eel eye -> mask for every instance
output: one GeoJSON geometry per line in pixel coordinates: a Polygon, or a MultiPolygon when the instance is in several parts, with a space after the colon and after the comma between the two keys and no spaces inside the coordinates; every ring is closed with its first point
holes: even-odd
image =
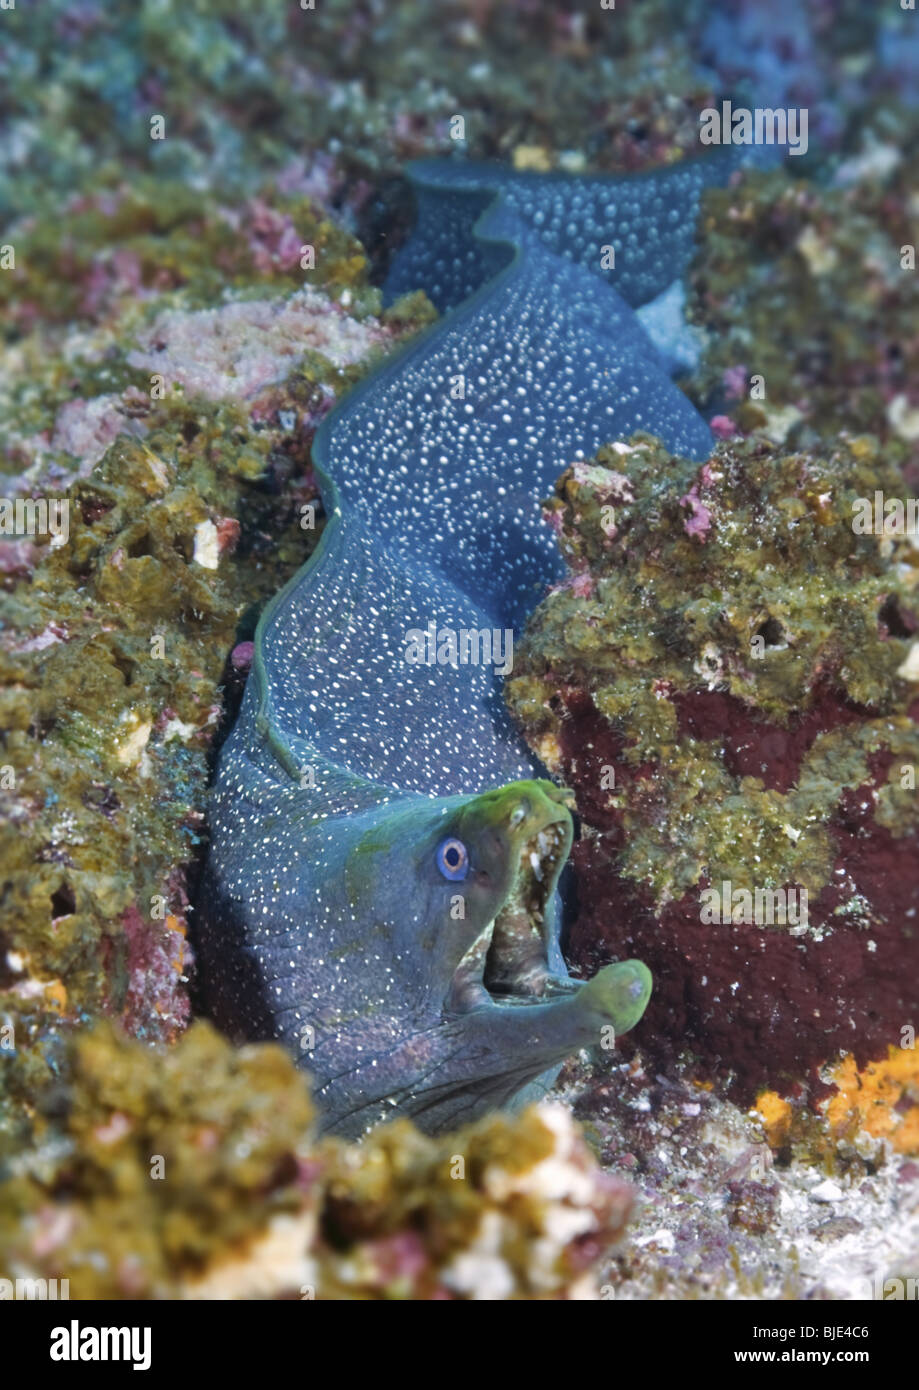
{"type": "Polygon", "coordinates": [[[459,840],[455,838],[446,838],[438,847],[436,851],[436,861],[438,869],[444,878],[453,881],[459,881],[466,878],[468,867],[468,855],[465,845],[459,840]]]}

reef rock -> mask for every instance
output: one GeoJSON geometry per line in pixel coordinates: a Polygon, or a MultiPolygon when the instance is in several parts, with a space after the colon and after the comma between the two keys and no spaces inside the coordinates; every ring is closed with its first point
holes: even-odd
{"type": "Polygon", "coordinates": [[[535,750],[574,787],[584,832],[573,853],[579,903],[567,948],[574,965],[589,974],[608,960],[637,955],[650,964],[656,985],[646,1016],[631,1038],[652,1058],[695,1053],[702,1071],[733,1079],[736,1095],[749,1098],[756,1086],[790,1081],[846,1051],[863,1063],[904,1042],[916,1022],[919,955],[919,690],[910,665],[919,630],[919,541],[902,527],[861,533],[862,499],[908,502],[900,473],[884,462],[874,438],[843,438],[828,454],[785,454],[762,438],[719,444],[702,467],[673,458],[652,441],[615,446],[565,472],[547,509],[573,573],[534,613],[506,690],[535,750]]]}

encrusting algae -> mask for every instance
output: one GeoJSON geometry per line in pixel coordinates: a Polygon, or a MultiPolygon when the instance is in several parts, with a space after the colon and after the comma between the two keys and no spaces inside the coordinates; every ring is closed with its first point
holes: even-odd
{"type": "Polygon", "coordinates": [[[762,437],[720,443],[701,467],[671,457],[651,440],[614,446],[565,472],[547,511],[573,573],[535,610],[506,691],[532,745],[573,788],[589,833],[573,851],[583,880],[570,948],[588,973],[602,960],[644,951],[659,985],[636,1036],[643,1047],[693,1051],[749,1088],[797,1074],[853,1048],[862,1063],[893,1042],[911,1013],[919,952],[919,791],[919,689],[911,665],[919,631],[919,550],[915,534],[863,534],[852,525],[860,497],[906,498],[903,478],[870,436],[856,436],[821,452],[786,453],[762,437]],[[755,894],[776,911],[757,923],[748,911],[755,894]]]}
{"type": "Polygon", "coordinates": [[[2,278],[11,313],[0,414],[7,464],[22,471],[10,483],[27,502],[50,493],[66,512],[66,544],[43,535],[0,539],[0,564],[6,588],[0,650],[1,781],[5,812],[0,830],[5,920],[0,939],[0,1017],[7,1022],[0,1099],[14,1151],[27,1141],[29,1124],[19,1101],[49,1083],[67,1031],[103,1013],[119,1018],[129,1032],[150,1041],[175,1039],[189,1020],[188,873],[201,851],[209,758],[221,719],[245,679],[259,607],[308,556],[324,524],[309,460],[313,433],[334,402],[387,350],[433,317],[422,295],[403,300],[383,315],[359,243],[302,202],[283,211],[259,204],[260,241],[237,252],[237,274],[213,275],[201,250],[216,212],[203,200],[168,211],[167,189],[159,208],[139,190],[86,217],[81,263],[68,268],[66,232],[37,230],[33,269],[2,278]],[[45,283],[95,281],[120,206],[121,232],[150,270],[83,305],[85,323],[64,329],[53,321],[58,307],[34,299],[32,276],[45,283]],[[270,252],[296,215],[296,250],[307,235],[316,243],[316,268],[291,278],[270,252]]]}
{"type": "Polygon", "coordinates": [[[196,1021],[175,1046],[150,1049],[102,1024],[69,1046],[56,1080],[38,1091],[35,1147],[11,1160],[0,1198],[0,1238],[11,1277],[68,1280],[70,1298],[183,1298],[516,1299],[596,1297],[596,1263],[620,1235],[633,1207],[629,1184],[600,1172],[568,1112],[558,1105],[532,1107],[517,1118],[496,1115],[434,1142],[403,1121],[376,1129],[363,1146],[313,1138],[314,1111],[305,1081],[283,1049],[270,1044],[234,1049],[206,1023],[196,1021]]]}
{"type": "MultiPolygon", "coordinates": [[[[914,546],[843,535],[848,492],[903,488],[887,466],[916,452],[915,278],[899,255],[916,231],[910,117],[885,105],[915,82],[876,48],[876,28],[912,21],[844,0],[810,45],[742,5],[729,20],[679,0],[620,6],[614,22],[547,4],[443,4],[436,32],[424,7],[395,6],[378,45],[379,6],[324,0],[312,13],[272,0],[253,19],[221,0],[93,5],[54,0],[5,14],[4,103],[11,135],[0,172],[1,246],[16,243],[16,265],[0,274],[0,465],[15,496],[61,495],[71,503],[69,545],[2,538],[0,842],[6,922],[0,938],[0,1216],[4,1275],[69,1278],[71,1297],[574,1297],[590,1292],[595,1262],[620,1233],[632,1200],[624,1185],[595,1169],[564,1111],[493,1119],[437,1142],[403,1124],[376,1131],[362,1148],[312,1139],[313,1110],[300,1074],[277,1048],[232,1049],[189,1013],[188,874],[201,848],[208,761],[246,676],[258,608],[308,556],[324,525],[308,460],[316,424],[382,353],[433,317],[418,295],[383,313],[370,279],[407,226],[404,161],[452,148],[526,169],[620,169],[668,165],[696,149],[698,109],[713,98],[686,59],[706,38],[708,60],[742,75],[779,56],[792,81],[816,84],[828,129],[848,155],[831,188],[774,172],[707,194],[688,303],[709,334],[691,392],[724,432],[761,432],[784,444],[735,443],[713,454],[725,476],[706,479],[644,444],[649,492],[618,454],[572,476],[553,510],[577,573],[538,618],[528,671],[510,693],[535,745],[576,787],[587,832],[574,857],[597,902],[574,926],[573,953],[592,970],[604,954],[659,953],[658,1000],[642,1041],[654,1066],[604,1059],[575,1112],[603,1138],[602,1161],[642,1176],[649,1225],[624,1255],[641,1295],[723,1296],[736,1255],[707,1225],[720,1199],[716,1143],[739,1128],[724,1192],[751,1271],[767,1267],[761,1236],[782,1204],[738,1111],[706,1080],[665,1084],[654,1052],[689,1046],[720,1071],[736,1066],[747,1092],[828,1057],[838,1089],[821,1103],[836,1140],[776,1091],[758,1100],[769,1145],[812,1161],[852,1146],[916,1152],[916,1052],[896,1049],[916,976],[916,797],[902,769],[916,765],[916,687],[897,675],[916,651],[914,546]],[[681,910],[707,878],[763,872],[774,882],[809,887],[809,930],[707,925],[681,910]],[[168,95],[167,140],[150,140],[149,115],[168,95]],[[624,534],[622,573],[610,561],[610,524],[624,534]],[[664,1168],[673,1184],[673,1212],[652,1191],[664,1168]],[[92,1023],[107,1012],[139,1042],[92,1023]],[[765,374],[765,400],[748,398],[753,372],[765,374]],[[642,521],[614,472],[648,511],[642,521]]],[[[773,1248],[785,1295],[802,1296],[787,1254],[800,1229],[773,1248]]],[[[739,1292],[763,1297],[756,1273],[739,1292]]]]}
{"type": "Polygon", "coordinates": [[[791,1148],[805,1158],[816,1158],[831,1164],[858,1156],[867,1162],[877,1159],[887,1150],[899,1155],[919,1158],[919,1055],[914,1045],[900,1047],[890,1046],[886,1055],[859,1067],[853,1055],[847,1054],[823,1069],[824,1094],[818,1103],[816,1116],[811,1110],[772,1091],[763,1091],[757,1098],[754,1112],[762,1122],[765,1139],[773,1150],[782,1151],[791,1148]]]}
{"type": "Polygon", "coordinates": [[[825,1114],[832,1133],[852,1138],[863,1132],[874,1138],[886,1140],[896,1153],[919,1156],[919,1053],[913,1048],[890,1047],[887,1058],[880,1058],[859,1069],[851,1056],[847,1056],[829,1072],[839,1092],[825,1104],[825,1114]]]}
{"type": "Polygon", "coordinates": [[[915,329],[919,305],[919,272],[916,268],[916,199],[915,114],[879,112],[865,130],[863,151],[841,162],[828,184],[796,178],[788,170],[746,174],[734,187],[708,191],[703,200],[697,253],[689,275],[689,313],[704,329],[706,348],[690,388],[696,400],[722,412],[713,422],[717,430],[761,431],[787,447],[819,447],[819,439],[834,439],[841,430],[875,435],[884,442],[886,459],[915,470],[915,448],[919,435],[919,398],[914,387],[919,369],[915,329]]]}

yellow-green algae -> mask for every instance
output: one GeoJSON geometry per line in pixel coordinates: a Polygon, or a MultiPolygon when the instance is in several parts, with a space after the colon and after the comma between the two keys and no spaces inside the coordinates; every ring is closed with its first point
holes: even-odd
{"type": "Polygon", "coordinates": [[[0,1198],[0,1238],[6,1271],[69,1279],[71,1298],[174,1296],[182,1282],[199,1274],[218,1252],[246,1248],[275,1215],[300,1212],[310,1197],[309,1185],[298,1181],[298,1166],[310,1153],[313,1106],[300,1076],[283,1050],[273,1046],[232,1049],[209,1025],[198,1021],[175,1047],[155,1050],[121,1038],[107,1025],[101,1025],[68,1048],[62,1076],[32,1091],[36,1143],[29,1151],[8,1156],[0,1198]]]}
{"type": "MultiPolygon", "coordinates": [[[[12,1027],[12,1045],[36,1088],[49,1083],[68,1028],[104,1011],[120,1016],[131,1031],[150,1039],[175,1037],[189,1018],[186,868],[200,851],[209,746],[219,724],[225,661],[233,644],[251,637],[260,606],[307,557],[324,524],[304,525],[304,507],[317,497],[308,462],[312,430],[329,403],[358,380],[384,349],[431,319],[424,296],[412,296],[378,319],[377,343],[363,358],[340,368],[315,349],[293,357],[288,377],[262,389],[255,400],[205,399],[170,384],[161,399],[151,395],[148,375],[125,364],[137,327],[170,304],[190,313],[211,295],[224,305],[224,277],[208,269],[208,207],[171,206],[165,186],[159,211],[152,188],[134,192],[121,206],[126,225],[98,215],[83,228],[85,256],[115,233],[142,241],[155,282],[159,265],[178,288],[141,303],[122,293],[77,340],[46,318],[7,346],[0,400],[0,437],[51,434],[58,409],[75,398],[111,392],[144,427],[143,440],[122,433],[93,468],[74,478],[75,458],[38,456],[31,472],[38,488],[69,502],[69,539],[57,548],[36,537],[25,578],[14,569],[5,574],[0,639],[0,863],[0,1022],[12,1027]],[[209,537],[210,554],[200,552],[201,530],[209,537]]],[[[360,243],[303,205],[298,215],[320,249],[315,270],[298,278],[347,306],[342,322],[379,316],[380,293],[369,285],[360,243]]],[[[6,1051],[0,1077],[1,1142],[17,1149],[29,1142],[28,1086],[14,1085],[6,1051]]],[[[46,251],[26,273],[26,286],[4,276],[4,293],[24,304],[32,274],[63,282],[66,229],[29,229],[46,251]]],[[[252,267],[240,257],[233,298],[284,298],[291,279],[252,267]]],[[[21,443],[5,451],[10,472],[22,466],[21,443]]]]}
{"type": "Polygon", "coordinates": [[[575,577],[550,595],[532,617],[506,688],[509,703],[541,752],[551,761],[561,729],[556,691],[567,686],[586,692],[624,743],[621,757],[635,769],[652,766],[654,775],[603,789],[606,807],[622,812],[621,871],[651,888],[657,904],[679,897],[703,878],[779,886],[795,882],[814,895],[828,882],[835,851],[827,828],[843,790],[868,781],[870,754],[889,749],[894,759],[878,799],[877,820],[902,837],[919,825],[919,795],[902,787],[901,766],[919,766],[919,729],[906,713],[916,698],[916,683],[899,674],[913,641],[897,623],[919,594],[919,553],[911,538],[854,534],[853,501],[881,489],[889,497],[904,497],[903,479],[870,436],[841,439],[824,454],[785,453],[761,439],[719,445],[703,468],[672,458],[652,440],[600,451],[594,465],[576,465],[564,474],[548,507],[575,577]],[[808,710],[826,681],[865,710],[860,723],[817,734],[789,790],[772,790],[757,776],[733,776],[724,765],[721,741],[680,734],[674,696],[704,690],[729,693],[762,719],[786,728],[808,710]]]}
{"type": "Polygon", "coordinates": [[[833,439],[840,430],[873,432],[885,440],[888,460],[907,461],[919,432],[915,386],[919,364],[915,326],[919,315],[919,270],[915,269],[916,231],[915,192],[919,170],[915,145],[919,126],[914,112],[881,110],[865,152],[842,166],[837,186],[798,178],[787,169],[747,173],[732,188],[708,190],[702,199],[697,253],[689,274],[689,313],[705,329],[706,351],[690,388],[696,400],[719,399],[727,373],[737,375],[722,406],[744,431],[762,430],[799,447],[821,437],[833,439]],[[764,396],[751,396],[753,374],[762,376],[764,396]]]}
{"type": "Polygon", "coordinates": [[[61,1058],[60,1075],[50,1084],[32,1088],[37,1143],[8,1157],[0,1197],[0,1247],[8,1277],[68,1280],[71,1299],[215,1296],[374,1299],[450,1297],[550,1298],[567,1296],[620,1234],[633,1206],[630,1188],[600,1172],[572,1122],[559,1107],[491,1117],[434,1141],[403,1121],[377,1128],[361,1146],[313,1138],[313,1109],[306,1080],[283,1050],[270,1044],[235,1049],[205,1022],[196,1022],[175,1046],[148,1048],[103,1024],[70,1041],[61,1058]]]}

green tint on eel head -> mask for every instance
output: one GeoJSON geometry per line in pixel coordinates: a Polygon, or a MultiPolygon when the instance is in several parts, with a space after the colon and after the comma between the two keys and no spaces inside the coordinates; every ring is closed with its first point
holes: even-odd
{"type": "Polygon", "coordinates": [[[545,780],[522,780],[482,794],[402,805],[381,817],[353,844],[344,867],[343,883],[353,917],[374,923],[359,945],[362,960],[385,942],[387,969],[347,972],[335,987],[338,1007],[319,1006],[323,1017],[310,1065],[322,1083],[325,1076],[323,1037],[334,1037],[336,1056],[348,1052],[355,1061],[349,1075],[331,1074],[317,1093],[328,1126],[353,1135],[397,1108],[432,1129],[463,1122],[491,1107],[531,1098],[546,1086],[558,1064],[579,1047],[605,1044],[637,1023],[650,996],[651,974],[639,961],[611,964],[586,985],[568,978],[557,938],[558,878],[573,840],[565,793],[545,780]]]}

